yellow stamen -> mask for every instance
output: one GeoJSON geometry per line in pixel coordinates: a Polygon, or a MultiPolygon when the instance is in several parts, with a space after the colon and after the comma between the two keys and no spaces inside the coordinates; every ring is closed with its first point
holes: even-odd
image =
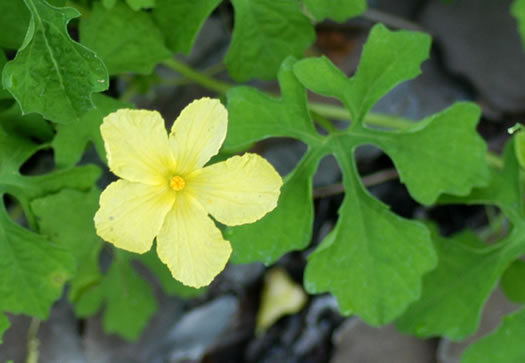
{"type": "Polygon", "coordinates": [[[178,191],[182,190],[185,186],[185,182],[183,178],[179,176],[173,176],[170,180],[170,186],[173,190],[178,191]]]}

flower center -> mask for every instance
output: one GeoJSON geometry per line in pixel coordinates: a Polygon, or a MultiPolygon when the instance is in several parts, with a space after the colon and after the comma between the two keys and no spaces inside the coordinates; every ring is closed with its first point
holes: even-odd
{"type": "Polygon", "coordinates": [[[170,180],[169,184],[172,189],[176,191],[180,191],[181,190],[185,187],[185,183],[184,179],[180,176],[173,176],[170,180]]]}

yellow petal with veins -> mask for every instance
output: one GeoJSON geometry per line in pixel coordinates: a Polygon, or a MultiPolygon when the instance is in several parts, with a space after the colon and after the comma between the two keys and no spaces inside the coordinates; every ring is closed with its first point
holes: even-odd
{"type": "Polygon", "coordinates": [[[166,215],[173,205],[175,198],[175,194],[166,184],[162,186],[142,184],[119,180],[110,184],[102,193],[100,199],[100,208],[95,215],[94,219],[97,234],[102,238],[120,248],[137,253],[144,253],[150,249],[154,238],[159,232],[166,215]]]}
{"type": "Polygon", "coordinates": [[[203,98],[194,101],[184,108],[180,115],[175,122],[170,133],[170,144],[177,163],[177,172],[183,174],[190,172],[203,166],[209,161],[211,157],[217,154],[225,139],[227,130],[227,111],[218,99],[203,98]]]}
{"type": "Polygon", "coordinates": [[[110,170],[119,177],[130,181],[151,184],[158,184],[165,183],[170,174],[175,168],[174,160],[170,150],[167,133],[165,127],[164,121],[158,112],[154,111],[142,110],[121,109],[106,116],[100,128],[106,151],[110,170]]]}
{"type": "Polygon", "coordinates": [[[178,193],[173,207],[166,217],[164,224],[157,238],[157,253],[162,262],[168,266],[174,278],[186,285],[197,288],[208,285],[224,269],[232,250],[229,242],[223,239],[221,232],[197,201],[183,191],[178,193]]]}
{"type": "Polygon", "coordinates": [[[236,156],[196,171],[186,177],[186,190],[194,196],[213,217],[223,224],[230,226],[251,223],[261,218],[276,207],[282,184],[282,179],[270,163],[257,154],[247,153],[241,156],[236,156]]]}

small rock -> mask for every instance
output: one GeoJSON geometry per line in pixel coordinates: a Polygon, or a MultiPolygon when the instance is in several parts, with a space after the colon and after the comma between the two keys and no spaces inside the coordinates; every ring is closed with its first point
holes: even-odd
{"type": "Polygon", "coordinates": [[[333,340],[336,349],[330,363],[341,363],[354,362],[365,363],[388,362],[419,363],[431,363],[435,362],[435,345],[432,341],[419,339],[401,334],[391,325],[379,328],[372,327],[357,318],[350,318],[334,333],[333,340]]]}
{"type": "Polygon", "coordinates": [[[55,305],[48,320],[42,323],[38,331],[39,347],[39,362],[70,363],[88,363],[87,358],[83,349],[80,336],[77,327],[77,321],[75,317],[70,304],[65,300],[55,305]]]}
{"type": "Polygon", "coordinates": [[[199,307],[192,310],[183,316],[167,334],[164,340],[164,346],[170,350],[168,355],[170,363],[199,360],[205,355],[205,353],[212,349],[221,336],[226,332],[239,308],[239,303],[236,297],[229,295],[225,295],[199,307]]]}
{"type": "Polygon", "coordinates": [[[299,356],[304,356],[313,350],[316,346],[321,345],[333,328],[334,322],[341,320],[338,304],[334,296],[329,294],[318,296],[312,298],[312,302],[306,316],[306,326],[294,345],[294,352],[299,356]]]}
{"type": "Polygon", "coordinates": [[[253,262],[255,263],[243,264],[228,264],[225,270],[221,274],[215,286],[218,286],[220,291],[240,291],[258,280],[263,275],[265,270],[263,262],[253,262]]]}
{"type": "Polygon", "coordinates": [[[26,360],[27,352],[27,336],[29,327],[32,319],[23,315],[14,315],[8,314],[8,318],[11,324],[9,328],[5,332],[3,336],[3,342],[0,346],[0,362],[5,362],[11,360],[15,362],[23,362],[26,360]]]}
{"type": "Polygon", "coordinates": [[[511,0],[492,1],[466,0],[446,2],[439,0],[431,0],[425,8],[421,16],[421,22],[435,36],[435,40],[443,49],[445,62],[452,71],[469,79],[490,105],[504,112],[519,112],[525,110],[525,53],[518,32],[517,23],[510,13],[511,0]]]}
{"type": "Polygon", "coordinates": [[[393,15],[405,19],[412,19],[421,5],[421,0],[402,0],[398,1],[384,0],[369,0],[368,3],[369,8],[377,9],[389,15],[393,15]]]}

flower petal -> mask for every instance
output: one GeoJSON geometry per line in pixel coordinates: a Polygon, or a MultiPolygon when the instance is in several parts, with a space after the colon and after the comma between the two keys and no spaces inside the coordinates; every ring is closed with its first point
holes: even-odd
{"type": "Polygon", "coordinates": [[[187,184],[188,192],[197,199],[212,216],[220,222],[230,226],[251,223],[261,218],[276,207],[282,184],[282,179],[270,163],[263,158],[256,154],[247,153],[241,156],[235,156],[224,161],[204,168],[194,172],[187,177],[187,184]]]}
{"type": "Polygon", "coordinates": [[[227,130],[227,111],[218,99],[202,98],[194,101],[184,108],[180,115],[174,123],[170,136],[170,142],[177,164],[177,173],[184,174],[202,167],[209,161],[211,157],[217,154],[224,141],[227,130]]]}
{"type": "Polygon", "coordinates": [[[100,128],[104,142],[110,169],[113,173],[122,178],[130,181],[151,184],[165,183],[175,166],[173,157],[170,150],[164,121],[157,111],[121,109],[106,116],[100,128]]]}
{"type": "Polygon", "coordinates": [[[138,253],[144,253],[150,249],[154,238],[160,230],[166,215],[173,205],[175,198],[175,193],[165,186],[148,185],[119,180],[110,184],[102,193],[100,199],[100,207],[94,218],[97,235],[119,248],[138,253]]]}
{"type": "Polygon", "coordinates": [[[173,207],[167,216],[164,224],[157,238],[157,252],[161,261],[167,265],[174,278],[186,285],[197,288],[210,284],[217,274],[223,270],[231,254],[232,249],[229,242],[224,240],[221,233],[203,208],[192,198],[185,193],[179,193],[173,207]]]}

